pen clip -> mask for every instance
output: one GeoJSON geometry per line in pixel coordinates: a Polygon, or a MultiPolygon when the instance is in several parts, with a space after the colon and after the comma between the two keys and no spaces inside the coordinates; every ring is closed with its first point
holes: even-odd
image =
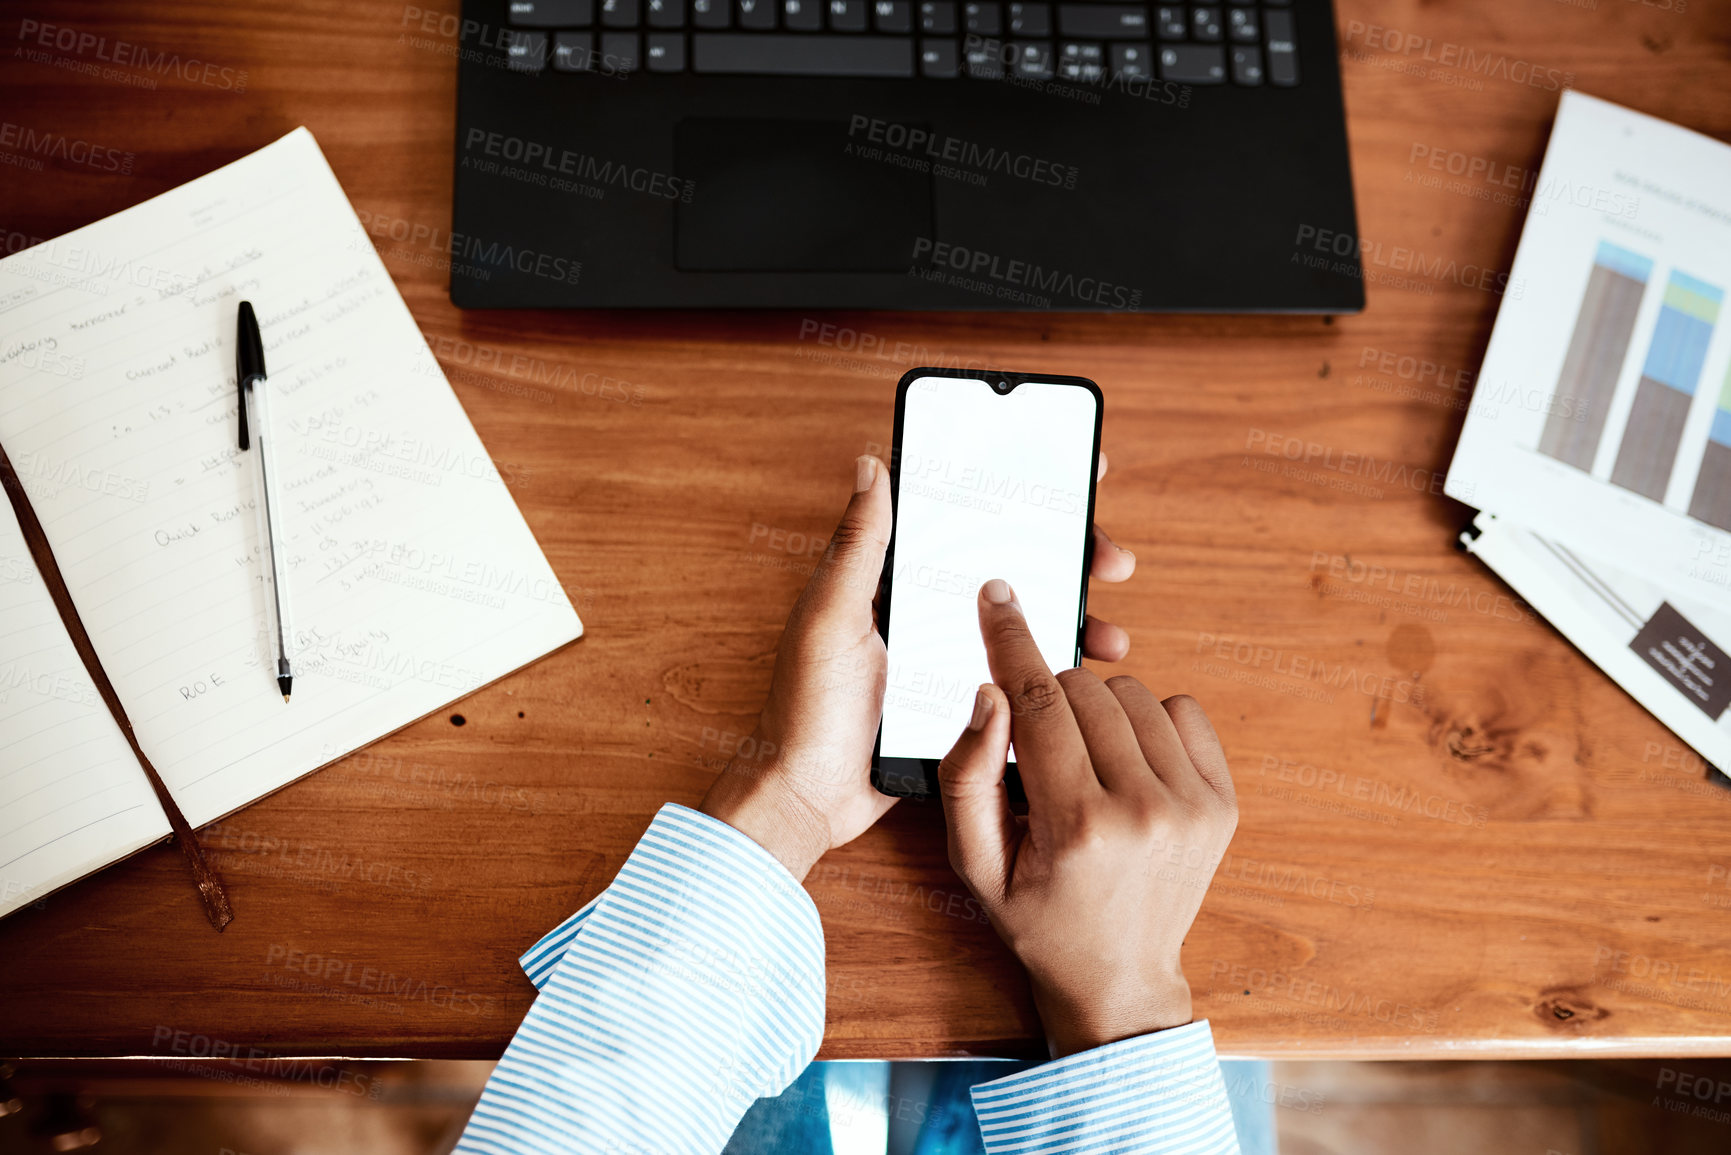
{"type": "Polygon", "coordinates": [[[262,338],[257,319],[250,301],[242,301],[239,305],[236,351],[236,369],[238,400],[239,450],[250,449],[246,393],[248,386],[266,377],[262,338]]]}
{"type": "Polygon", "coordinates": [[[238,390],[238,415],[239,421],[238,448],[243,451],[250,449],[248,425],[246,393],[246,383],[245,379],[240,379],[238,390]]]}

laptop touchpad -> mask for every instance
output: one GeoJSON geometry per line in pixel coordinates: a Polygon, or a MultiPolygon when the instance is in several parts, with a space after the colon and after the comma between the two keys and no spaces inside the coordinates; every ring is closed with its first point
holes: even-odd
{"type": "Polygon", "coordinates": [[[863,132],[850,136],[848,123],[819,121],[686,119],[675,128],[676,171],[693,185],[691,200],[676,207],[676,265],[683,271],[900,272],[908,269],[916,238],[932,236],[933,196],[929,160],[917,153],[872,143],[863,132]]]}

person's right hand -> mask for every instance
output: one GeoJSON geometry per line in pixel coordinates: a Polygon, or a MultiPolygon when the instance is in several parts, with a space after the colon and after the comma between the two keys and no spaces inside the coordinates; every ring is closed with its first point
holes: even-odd
{"type": "Polygon", "coordinates": [[[1101,679],[1082,667],[1051,674],[1006,583],[993,579],[979,593],[980,622],[993,681],[980,688],[972,720],[940,767],[951,863],[990,915],[993,925],[1027,969],[1053,1058],[1192,1021],[1191,997],[1180,963],[1180,947],[1237,824],[1234,787],[1216,734],[1196,700],[1182,695],[1159,701],[1132,676],[1101,679]],[[1009,743],[1013,741],[1030,808],[1025,820],[1012,815],[1003,779],[1009,743]]]}

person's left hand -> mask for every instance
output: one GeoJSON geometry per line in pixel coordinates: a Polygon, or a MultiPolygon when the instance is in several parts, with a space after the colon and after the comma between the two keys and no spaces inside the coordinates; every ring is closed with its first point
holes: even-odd
{"type": "MultiPolygon", "coordinates": [[[[876,625],[875,598],[891,531],[892,515],[887,470],[876,457],[857,459],[855,492],[825,552],[791,613],[778,650],[769,697],[749,745],[752,756],[736,756],[708,791],[699,808],[754,838],[801,880],[822,854],[861,835],[896,802],[870,785],[871,756],[881,718],[887,671],[887,651],[876,625]]],[[[1083,636],[1083,656],[1100,661],[1119,661],[1128,653],[1129,637],[1121,627],[1087,616],[1083,636]]],[[[1109,582],[1127,581],[1135,567],[1135,555],[1116,546],[1096,525],[1090,577],[1109,582]]],[[[1101,454],[1100,475],[1106,474],[1106,457],[1101,454]]]]}

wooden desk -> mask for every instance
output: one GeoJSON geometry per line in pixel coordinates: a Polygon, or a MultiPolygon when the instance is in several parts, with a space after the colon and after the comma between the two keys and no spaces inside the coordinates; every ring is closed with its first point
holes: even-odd
{"type": "MultiPolygon", "coordinates": [[[[0,236],[51,237],[192,178],[306,123],[318,137],[474,421],[589,627],[581,644],[243,812],[206,838],[220,855],[239,917],[221,937],[206,927],[176,849],[157,848],[0,923],[0,1051],[37,1055],[196,1055],[229,1045],[314,1055],[498,1056],[531,998],[514,956],[607,881],[661,801],[694,802],[761,704],[783,618],[848,492],[852,457],[888,441],[893,381],[909,366],[967,363],[1091,375],[1109,398],[1101,521],[1142,559],[1133,584],[1094,590],[1094,609],[1128,627],[1135,649],[1125,668],[1161,692],[1193,691],[1216,719],[1240,787],[1242,825],[1184,951],[1197,1002],[1227,1053],[1357,1057],[1731,1054],[1731,794],[1706,784],[1700,762],[1452,542],[1468,511],[1437,495],[1490,327],[1520,227],[1519,184],[1539,163],[1560,82],[1731,139],[1731,13],[1712,3],[1520,0],[1451,5],[1339,0],[1361,228],[1381,277],[1400,246],[1443,268],[1371,286],[1368,311],[1352,318],[461,313],[448,302],[439,245],[449,225],[455,38],[405,28],[416,8],[381,1],[257,6],[88,2],[7,8],[7,38],[34,19],[200,61],[166,74],[72,50],[0,62],[0,120],[130,155],[127,173],[66,159],[0,170],[0,236]],[[1391,464],[1365,473],[1286,469],[1285,438],[1391,464]],[[1373,23],[1434,42],[1405,55],[1373,23]]],[[[906,804],[810,876],[829,936],[829,1058],[1033,1053],[1038,1030],[1020,973],[946,865],[938,811],[906,804]]]]}

